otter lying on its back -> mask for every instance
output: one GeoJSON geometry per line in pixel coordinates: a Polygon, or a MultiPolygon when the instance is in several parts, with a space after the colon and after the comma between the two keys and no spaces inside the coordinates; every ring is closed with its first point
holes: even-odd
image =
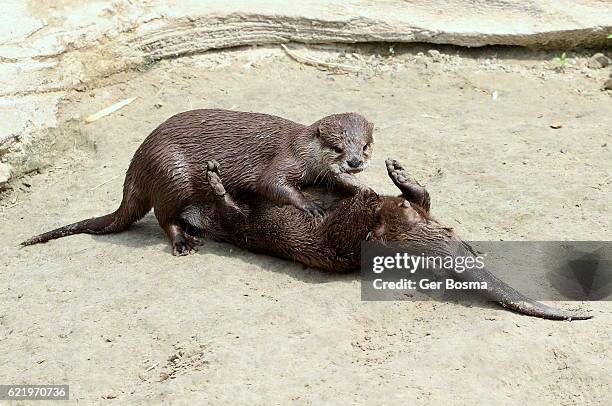
{"type": "MultiPolygon", "coordinates": [[[[188,232],[233,244],[245,249],[291,259],[315,267],[337,272],[360,269],[360,246],[362,241],[367,240],[380,244],[394,243],[415,255],[476,257],[477,255],[468,244],[462,242],[452,230],[438,222],[429,215],[430,201],[428,191],[412,179],[397,161],[387,161],[387,170],[391,179],[401,192],[401,196],[379,196],[368,188],[352,197],[318,187],[310,187],[304,191],[312,199],[318,199],[327,212],[323,221],[318,222],[291,206],[278,207],[247,195],[235,197],[226,192],[217,172],[224,169],[213,162],[208,165],[207,177],[215,193],[216,201],[214,206],[192,205],[180,216],[188,232]]],[[[590,316],[554,308],[528,298],[485,269],[470,268],[461,273],[449,272],[453,278],[469,282],[486,283],[487,288],[479,292],[487,298],[518,312],[543,318],[562,320],[591,318],[590,316]]]]}

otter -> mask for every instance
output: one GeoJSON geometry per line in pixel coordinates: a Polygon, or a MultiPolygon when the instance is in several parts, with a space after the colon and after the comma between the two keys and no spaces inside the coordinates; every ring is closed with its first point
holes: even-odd
{"type": "MultiPolygon", "coordinates": [[[[219,163],[209,162],[206,167],[206,177],[214,193],[215,205],[190,205],[180,214],[181,222],[188,233],[198,238],[205,237],[222,242],[231,243],[245,249],[298,261],[308,266],[335,272],[355,271],[360,268],[360,242],[366,240],[381,244],[405,244],[407,250],[418,250],[415,255],[422,254],[433,256],[477,256],[472,247],[459,239],[452,229],[443,225],[430,215],[430,197],[428,191],[409,175],[399,162],[387,159],[386,163],[388,175],[401,192],[400,196],[380,196],[370,189],[363,189],[353,196],[319,187],[309,187],[302,192],[310,199],[318,201],[327,213],[322,221],[317,221],[291,206],[278,207],[268,202],[246,195],[235,197],[226,191],[219,173],[223,171],[219,163]]],[[[486,283],[487,289],[481,292],[490,300],[495,301],[505,307],[523,314],[554,320],[570,320],[587,319],[592,316],[557,309],[530,299],[507,284],[485,269],[467,269],[462,273],[451,272],[453,278],[469,282],[486,283]]]]}
{"type": "Polygon", "coordinates": [[[184,231],[179,222],[179,214],[190,205],[211,200],[211,191],[203,170],[208,160],[214,160],[223,165],[224,173],[222,180],[225,188],[234,194],[255,193],[277,205],[291,205],[318,218],[324,213],[317,203],[306,198],[299,188],[312,184],[323,184],[328,187],[354,194],[363,188],[352,175],[365,169],[372,153],[373,137],[373,124],[357,113],[334,114],[323,118],[308,127],[280,117],[265,114],[209,109],[199,109],[176,114],[157,127],[144,141],[134,155],[125,177],[122,202],[115,212],[68,225],[31,238],[21,244],[25,246],[79,233],[104,234],[123,231],[140,219],[153,208],[156,217],[171,243],[173,255],[186,255],[192,253],[198,241],[184,231]]]}

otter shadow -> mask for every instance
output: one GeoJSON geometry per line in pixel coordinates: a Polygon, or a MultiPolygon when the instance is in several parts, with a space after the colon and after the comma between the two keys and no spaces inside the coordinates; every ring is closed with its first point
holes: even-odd
{"type": "MultiPolygon", "coordinates": [[[[335,273],[309,267],[297,262],[265,254],[248,251],[228,243],[223,243],[203,238],[203,245],[198,247],[198,252],[192,255],[199,256],[211,255],[236,259],[245,264],[253,265],[267,272],[284,274],[302,282],[313,284],[322,284],[340,281],[350,282],[362,279],[359,271],[335,273]]],[[[92,236],[97,243],[120,245],[135,249],[140,249],[153,246],[158,247],[163,250],[164,254],[171,256],[171,248],[166,237],[152,214],[150,214],[124,232],[119,234],[97,235],[92,236]]],[[[496,308],[499,306],[494,303],[478,297],[476,293],[459,297],[452,295],[438,295],[434,293],[417,291],[412,297],[400,297],[399,300],[406,301],[427,301],[450,302],[466,307],[496,308]]],[[[182,258],[176,258],[178,262],[182,258]]]]}
{"type": "MultiPolygon", "coordinates": [[[[353,281],[359,278],[359,272],[339,273],[332,273],[309,267],[297,262],[269,255],[248,251],[228,243],[217,242],[203,237],[202,242],[194,256],[201,256],[212,255],[237,259],[245,264],[251,264],[268,272],[281,273],[306,283],[318,284],[339,281],[353,281]]],[[[167,256],[172,256],[172,250],[167,238],[152,214],[150,213],[123,233],[91,236],[98,243],[120,245],[138,250],[147,247],[159,247],[167,256]]],[[[177,256],[176,261],[182,260],[177,256]]]]}

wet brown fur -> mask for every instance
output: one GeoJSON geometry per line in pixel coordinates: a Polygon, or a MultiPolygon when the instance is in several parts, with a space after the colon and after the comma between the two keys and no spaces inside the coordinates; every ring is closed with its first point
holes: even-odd
{"type": "Polygon", "coordinates": [[[321,214],[321,209],[313,202],[305,198],[299,189],[310,184],[320,184],[354,194],[360,187],[349,173],[364,170],[370,157],[374,126],[359,114],[347,113],[328,116],[309,126],[271,115],[223,110],[194,110],[175,115],[156,128],[145,140],[136,152],[126,173],[121,205],[114,213],[78,222],[40,235],[25,241],[21,245],[30,245],[78,233],[103,234],[123,231],[153,208],[159,223],[172,243],[174,254],[183,255],[191,252],[197,241],[183,231],[178,221],[179,215],[187,206],[212,200],[211,190],[204,174],[206,161],[214,159],[224,167],[222,179],[225,188],[234,194],[248,193],[260,195],[277,205],[292,205],[312,214],[321,214]]]}
{"type": "MultiPolygon", "coordinates": [[[[278,207],[267,202],[245,195],[235,198],[225,191],[217,173],[224,169],[215,162],[208,163],[207,177],[215,192],[215,205],[194,205],[187,208],[181,216],[190,233],[203,235],[218,241],[228,242],[243,248],[294,260],[310,266],[336,272],[351,271],[360,269],[360,245],[362,240],[371,240],[383,244],[408,242],[405,249],[416,250],[412,254],[441,255],[477,256],[471,247],[460,240],[451,228],[446,227],[431,217],[429,192],[409,176],[397,161],[387,161],[388,174],[401,192],[401,196],[380,196],[366,188],[353,196],[312,186],[305,191],[309,199],[317,200],[325,209],[326,215],[323,220],[318,220],[291,206],[278,207]]],[[[518,312],[548,319],[584,319],[590,317],[557,309],[529,299],[486,270],[467,270],[461,274],[454,273],[450,276],[461,280],[487,282],[488,288],[485,294],[489,299],[518,312]]]]}

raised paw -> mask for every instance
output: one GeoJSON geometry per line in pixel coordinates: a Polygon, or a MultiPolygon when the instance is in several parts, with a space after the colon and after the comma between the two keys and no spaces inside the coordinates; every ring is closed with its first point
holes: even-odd
{"type": "Polygon", "coordinates": [[[386,166],[389,173],[393,171],[404,171],[404,167],[396,160],[394,160],[389,158],[385,160],[385,162],[386,166]]]}
{"type": "Polygon", "coordinates": [[[216,172],[211,171],[207,171],[207,179],[211,188],[212,188],[216,196],[224,196],[226,193],[226,191],[219,176],[216,172]]]}
{"type": "Polygon", "coordinates": [[[418,183],[410,178],[406,171],[402,165],[402,164],[395,160],[387,159],[385,162],[387,169],[389,175],[396,185],[400,188],[400,184],[411,184],[418,183]]]}
{"type": "Polygon", "coordinates": [[[410,187],[417,187],[421,188],[421,185],[416,181],[410,177],[404,168],[399,162],[395,160],[387,159],[385,162],[389,176],[398,188],[402,189],[410,187]]]}
{"type": "Polygon", "coordinates": [[[419,184],[416,180],[412,179],[402,165],[396,160],[387,159],[385,162],[389,176],[393,182],[400,190],[404,198],[413,203],[415,203],[421,206],[427,210],[429,210],[429,196],[425,188],[419,184]]]}
{"type": "Polygon", "coordinates": [[[219,168],[219,163],[215,160],[210,160],[206,162],[206,170],[210,172],[217,172],[218,174],[219,168]]]}
{"type": "Polygon", "coordinates": [[[206,176],[209,183],[215,195],[219,196],[223,196],[226,192],[219,176],[219,164],[216,160],[211,160],[206,162],[206,176]]]}

